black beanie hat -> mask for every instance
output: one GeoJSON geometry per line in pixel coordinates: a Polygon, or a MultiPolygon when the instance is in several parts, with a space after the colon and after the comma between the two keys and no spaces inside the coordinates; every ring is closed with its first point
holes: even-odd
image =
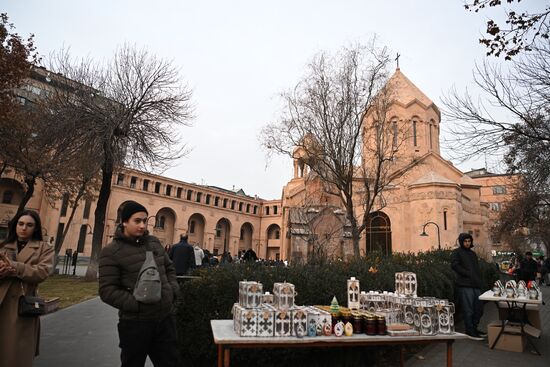
{"type": "Polygon", "coordinates": [[[134,201],[129,201],[127,202],[126,202],[121,211],[120,218],[121,216],[121,222],[127,222],[133,214],[137,213],[138,212],[144,212],[148,214],[148,212],[144,206],[134,201]]]}

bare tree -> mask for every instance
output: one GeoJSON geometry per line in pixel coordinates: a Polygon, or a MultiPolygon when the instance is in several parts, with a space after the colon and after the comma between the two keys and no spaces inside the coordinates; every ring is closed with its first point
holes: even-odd
{"type": "MultiPolygon", "coordinates": [[[[506,10],[506,26],[502,27],[494,20],[490,18],[487,22],[486,32],[489,36],[478,41],[487,47],[487,55],[493,55],[497,57],[504,53],[506,60],[511,60],[516,55],[523,51],[531,51],[538,40],[548,40],[550,36],[550,6],[546,6],[538,11],[523,11],[519,12],[512,10],[506,10]]],[[[473,0],[473,2],[464,5],[465,9],[476,13],[486,8],[497,7],[502,6],[503,0],[473,0]]],[[[520,3],[522,0],[506,0],[506,3],[511,4],[515,2],[520,3]]]]}
{"type": "Polygon", "coordinates": [[[323,52],[314,57],[308,67],[308,72],[293,90],[281,94],[286,106],[279,122],[268,125],[262,130],[260,140],[269,153],[285,154],[293,158],[299,157],[326,185],[326,189],[340,199],[350,225],[354,256],[360,256],[360,238],[368,223],[369,213],[379,208],[381,193],[392,181],[392,168],[399,157],[399,145],[403,143],[406,134],[396,130],[390,122],[389,110],[392,103],[392,86],[387,83],[390,59],[385,48],[378,49],[373,42],[367,47],[359,46],[343,49],[333,57],[323,52]],[[374,124],[364,124],[366,116],[373,116],[374,124]]]}
{"type": "Polygon", "coordinates": [[[550,42],[547,41],[535,48],[532,52],[512,61],[512,65],[507,71],[486,61],[476,67],[474,74],[474,81],[481,91],[481,98],[475,99],[467,91],[462,95],[453,89],[443,100],[445,106],[444,115],[452,122],[451,129],[453,137],[449,142],[452,150],[458,158],[464,159],[482,154],[505,153],[513,140],[519,137],[550,144],[550,125],[548,121],[550,94],[550,42]]]}
{"type": "Polygon", "coordinates": [[[78,61],[71,60],[68,51],[62,51],[53,57],[51,69],[64,75],[75,82],[66,93],[58,94],[57,112],[60,119],[72,121],[76,124],[78,140],[91,145],[101,166],[101,184],[99,190],[94,222],[91,259],[86,278],[94,280],[97,276],[97,260],[103,242],[107,204],[110,194],[113,174],[117,168],[126,165],[139,169],[161,171],[168,167],[168,164],[186,153],[185,147],[180,144],[180,139],[174,127],[178,125],[188,125],[192,115],[192,108],[190,104],[191,91],[181,83],[178,71],[171,62],[157,58],[145,50],[139,50],[134,46],[125,45],[118,50],[111,61],[105,64],[101,64],[85,59],[78,61]]]}

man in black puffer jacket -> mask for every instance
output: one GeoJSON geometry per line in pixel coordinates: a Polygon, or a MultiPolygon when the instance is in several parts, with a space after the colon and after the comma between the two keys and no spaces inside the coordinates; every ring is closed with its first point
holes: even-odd
{"type": "Polygon", "coordinates": [[[139,203],[131,201],[126,203],[121,212],[121,223],[117,228],[112,242],[102,249],[99,260],[99,295],[103,301],[119,310],[119,321],[118,328],[121,352],[122,367],[144,366],[148,354],[155,367],[174,367],[178,365],[176,327],[173,312],[173,304],[179,292],[174,266],[157,238],[149,235],[146,230],[148,215],[147,210],[139,203]],[[133,293],[141,267],[146,257],[146,251],[152,251],[161,281],[161,300],[155,303],[142,303],[137,301],[133,293]]]}
{"type": "Polygon", "coordinates": [[[461,305],[462,309],[466,332],[470,339],[477,340],[483,340],[486,334],[478,330],[478,325],[483,313],[483,305],[479,298],[481,292],[482,282],[481,273],[476,253],[472,250],[473,246],[473,237],[467,233],[460,233],[458,240],[460,247],[453,251],[451,255],[451,265],[453,270],[456,274],[456,278],[455,282],[458,299],[461,305]]]}

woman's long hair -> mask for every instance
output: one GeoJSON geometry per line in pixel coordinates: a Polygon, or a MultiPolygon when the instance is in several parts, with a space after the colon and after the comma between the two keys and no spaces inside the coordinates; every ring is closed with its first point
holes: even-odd
{"type": "Polygon", "coordinates": [[[17,213],[15,217],[9,222],[8,227],[8,233],[7,237],[0,245],[0,247],[8,243],[17,242],[17,236],[16,229],[18,221],[21,217],[26,215],[30,216],[34,219],[35,223],[35,228],[30,240],[43,241],[41,222],[39,215],[35,211],[31,210],[24,210],[18,213],[17,213]]]}

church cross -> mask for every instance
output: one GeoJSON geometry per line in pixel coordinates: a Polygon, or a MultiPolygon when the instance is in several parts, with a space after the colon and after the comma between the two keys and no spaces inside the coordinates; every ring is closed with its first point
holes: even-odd
{"type": "Polygon", "coordinates": [[[399,59],[401,56],[398,52],[395,59],[395,60],[397,64],[397,69],[399,69],[399,59]]]}

